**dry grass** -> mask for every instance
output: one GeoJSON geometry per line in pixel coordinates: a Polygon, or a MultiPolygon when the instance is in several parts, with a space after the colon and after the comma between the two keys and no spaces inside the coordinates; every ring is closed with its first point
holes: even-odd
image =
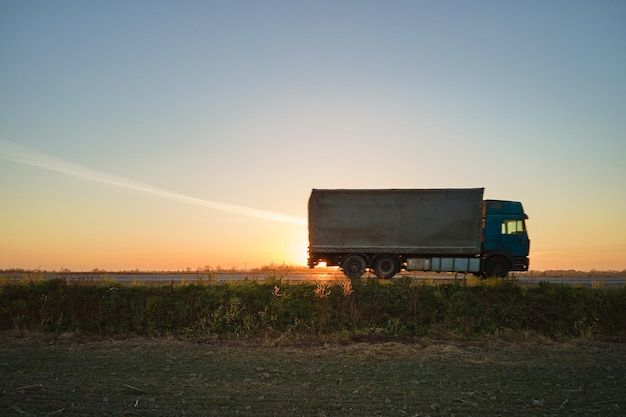
{"type": "Polygon", "coordinates": [[[129,416],[211,415],[268,416],[282,415],[353,416],[450,416],[454,415],[531,416],[623,416],[626,408],[626,345],[598,343],[557,343],[544,339],[529,339],[511,343],[497,339],[471,340],[357,341],[309,337],[238,341],[153,339],[136,338],[116,339],[88,338],[77,334],[53,335],[6,332],[0,335],[0,415],[46,416],[124,415],[129,416]]]}

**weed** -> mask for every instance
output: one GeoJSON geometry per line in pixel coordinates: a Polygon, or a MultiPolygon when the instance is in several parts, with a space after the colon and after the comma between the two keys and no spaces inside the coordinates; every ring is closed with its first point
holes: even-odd
{"type": "Polygon", "coordinates": [[[282,294],[280,292],[280,287],[277,286],[279,285],[275,285],[272,292],[272,296],[277,297],[275,298],[282,297],[282,294]]]}
{"type": "Polygon", "coordinates": [[[331,292],[330,286],[327,282],[323,281],[318,283],[315,290],[315,295],[320,298],[325,298],[329,296],[331,292]]]}
{"type": "Polygon", "coordinates": [[[343,291],[343,295],[344,297],[348,297],[354,293],[354,291],[352,287],[352,282],[349,280],[345,280],[341,282],[341,287],[343,291]]]}

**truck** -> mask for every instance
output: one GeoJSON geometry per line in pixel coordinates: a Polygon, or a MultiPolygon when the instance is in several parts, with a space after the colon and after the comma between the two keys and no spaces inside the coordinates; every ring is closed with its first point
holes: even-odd
{"type": "Polygon", "coordinates": [[[338,266],[348,279],[358,279],[369,271],[381,279],[389,279],[403,270],[467,273],[485,277],[506,277],[510,271],[527,271],[529,267],[529,239],[526,226],[527,216],[520,201],[483,200],[484,187],[459,189],[313,189],[308,202],[308,267],[313,268],[324,262],[328,266],[338,266]]]}

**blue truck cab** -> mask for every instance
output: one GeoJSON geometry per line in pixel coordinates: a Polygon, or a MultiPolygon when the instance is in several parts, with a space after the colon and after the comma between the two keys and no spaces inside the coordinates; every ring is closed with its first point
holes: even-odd
{"type": "Polygon", "coordinates": [[[483,214],[482,253],[481,258],[483,274],[487,276],[505,276],[510,271],[527,271],[529,267],[529,248],[530,242],[527,231],[525,220],[529,218],[525,213],[521,203],[514,201],[492,200],[485,200],[483,206],[483,214]]]}

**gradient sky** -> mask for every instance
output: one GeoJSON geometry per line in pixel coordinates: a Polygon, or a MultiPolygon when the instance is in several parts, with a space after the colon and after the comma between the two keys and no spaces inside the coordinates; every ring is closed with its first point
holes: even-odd
{"type": "Polygon", "coordinates": [[[622,1],[225,1],[0,1],[0,268],[177,270],[210,266],[248,268],[271,263],[304,263],[307,255],[306,207],[311,188],[442,188],[485,187],[485,198],[520,200],[529,216],[531,269],[626,269],[626,3],[622,1]]]}

